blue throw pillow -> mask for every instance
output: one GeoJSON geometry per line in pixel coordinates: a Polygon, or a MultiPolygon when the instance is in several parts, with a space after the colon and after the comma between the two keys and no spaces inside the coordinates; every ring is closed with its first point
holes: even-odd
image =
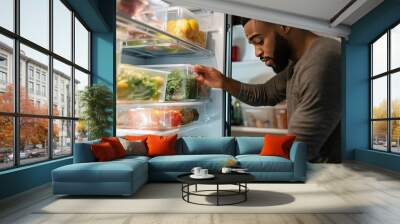
{"type": "Polygon", "coordinates": [[[233,137],[182,137],[180,144],[181,154],[188,154],[192,155],[199,154],[219,154],[234,155],[235,151],[235,143],[233,137]]]}
{"type": "Polygon", "coordinates": [[[262,137],[237,137],[236,139],[237,143],[237,147],[236,152],[237,155],[250,154],[258,154],[260,153],[264,143],[264,138],[262,137]]]}

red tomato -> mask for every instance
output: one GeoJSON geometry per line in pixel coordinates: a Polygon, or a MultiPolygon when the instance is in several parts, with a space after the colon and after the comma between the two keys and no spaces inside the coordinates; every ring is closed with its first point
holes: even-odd
{"type": "Polygon", "coordinates": [[[171,125],[174,127],[180,126],[182,123],[182,118],[181,114],[177,111],[173,111],[171,115],[171,125]]]}

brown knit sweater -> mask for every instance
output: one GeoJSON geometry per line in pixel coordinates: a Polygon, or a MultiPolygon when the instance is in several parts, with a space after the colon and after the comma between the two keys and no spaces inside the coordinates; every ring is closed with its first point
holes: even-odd
{"type": "Polygon", "coordinates": [[[288,125],[289,133],[295,134],[297,140],[304,142],[308,145],[308,160],[314,162],[340,162],[340,131],[341,109],[341,54],[340,43],[332,39],[320,37],[312,45],[294,65],[290,65],[282,72],[278,74],[264,84],[248,84],[242,83],[239,95],[234,96],[244,102],[253,106],[274,105],[287,98],[288,105],[288,125]]]}

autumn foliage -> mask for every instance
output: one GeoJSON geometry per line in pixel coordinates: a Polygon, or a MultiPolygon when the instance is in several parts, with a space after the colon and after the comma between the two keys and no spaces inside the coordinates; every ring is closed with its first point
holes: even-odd
{"type": "MultiPolygon", "coordinates": [[[[20,148],[24,149],[26,145],[35,145],[40,144],[44,145],[48,139],[48,133],[49,127],[47,118],[20,117],[20,148]]],[[[47,104],[36,105],[30,100],[25,88],[21,87],[20,90],[20,110],[22,114],[47,115],[48,113],[48,108],[47,104]]],[[[0,148],[13,148],[13,116],[0,116],[0,148]]],[[[7,88],[5,93],[0,93],[0,111],[5,112],[13,112],[14,103],[13,86],[9,85],[7,88]]],[[[57,138],[59,134],[59,128],[55,124],[53,127],[53,138],[57,138]]],[[[55,110],[56,114],[58,114],[58,110],[55,110]]]]}
{"type": "MultiPolygon", "coordinates": [[[[385,121],[375,121],[372,127],[373,127],[374,138],[381,138],[386,139],[387,133],[387,122],[385,121]]],[[[378,106],[373,107],[373,118],[386,118],[388,117],[387,106],[387,101],[383,99],[378,106]]],[[[391,125],[391,129],[392,141],[397,141],[400,137],[400,122],[396,121],[392,121],[391,125]]],[[[398,99],[394,99],[391,103],[391,107],[392,112],[391,113],[391,117],[396,117],[396,118],[400,117],[400,102],[398,99]]]]}

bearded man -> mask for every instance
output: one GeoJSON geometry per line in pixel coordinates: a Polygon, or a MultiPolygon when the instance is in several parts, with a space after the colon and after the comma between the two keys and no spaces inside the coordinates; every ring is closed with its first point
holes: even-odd
{"type": "Polygon", "coordinates": [[[341,76],[341,50],[340,43],[333,39],[319,36],[309,31],[287,26],[279,25],[253,19],[241,18],[241,23],[244,27],[245,34],[250,44],[254,46],[256,56],[277,73],[274,77],[263,84],[246,84],[227,77],[214,68],[200,65],[196,65],[193,70],[198,74],[197,81],[212,88],[220,88],[228,92],[241,101],[254,106],[274,105],[286,99],[288,106],[288,132],[296,136],[296,140],[306,143],[308,147],[307,155],[310,162],[341,162],[340,151],[341,88],[340,84],[341,76]]]}

